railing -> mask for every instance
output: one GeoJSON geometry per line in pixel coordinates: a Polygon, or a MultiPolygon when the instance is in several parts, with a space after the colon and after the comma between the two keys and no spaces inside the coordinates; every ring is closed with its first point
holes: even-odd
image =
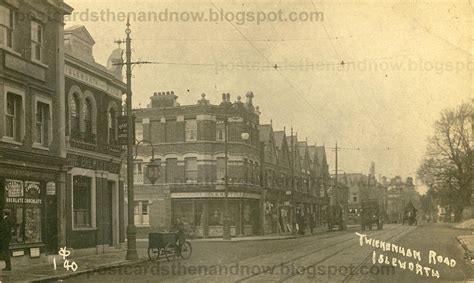
{"type": "Polygon", "coordinates": [[[71,136],[69,142],[70,146],[76,148],[84,149],[85,150],[98,152],[109,155],[120,157],[123,152],[123,150],[122,146],[113,144],[102,144],[98,145],[94,138],[86,139],[79,137],[75,136],[71,136]]]}

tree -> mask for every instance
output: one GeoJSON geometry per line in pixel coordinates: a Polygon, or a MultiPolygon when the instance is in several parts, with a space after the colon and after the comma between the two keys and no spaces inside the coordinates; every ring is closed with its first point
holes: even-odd
{"type": "Polygon", "coordinates": [[[471,187],[473,175],[472,154],[471,141],[472,135],[471,120],[473,116],[473,109],[471,104],[465,103],[454,109],[450,109],[443,111],[440,118],[434,125],[434,134],[429,137],[426,156],[418,170],[418,176],[424,183],[432,188],[434,196],[441,205],[449,206],[455,214],[455,220],[460,221],[463,208],[470,206],[471,196],[471,187]]]}

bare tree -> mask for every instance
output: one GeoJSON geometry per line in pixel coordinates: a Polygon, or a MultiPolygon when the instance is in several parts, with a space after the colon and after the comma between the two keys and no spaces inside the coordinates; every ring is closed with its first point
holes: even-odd
{"type": "Polygon", "coordinates": [[[455,215],[455,220],[460,221],[463,208],[470,206],[473,173],[471,140],[472,136],[471,122],[473,113],[472,104],[465,103],[456,108],[443,111],[439,120],[435,123],[434,130],[434,134],[428,139],[428,143],[426,156],[418,171],[418,175],[421,180],[433,190],[436,197],[442,205],[448,205],[455,215]]]}

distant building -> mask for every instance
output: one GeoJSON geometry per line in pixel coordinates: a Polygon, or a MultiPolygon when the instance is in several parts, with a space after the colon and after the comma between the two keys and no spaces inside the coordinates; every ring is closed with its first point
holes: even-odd
{"type": "Polygon", "coordinates": [[[387,207],[386,211],[388,218],[388,222],[393,223],[400,223],[403,219],[403,214],[405,206],[411,201],[416,208],[419,209],[420,203],[420,198],[419,193],[415,190],[415,186],[413,182],[413,178],[408,177],[404,183],[400,176],[396,176],[388,183],[387,188],[387,207]]]}

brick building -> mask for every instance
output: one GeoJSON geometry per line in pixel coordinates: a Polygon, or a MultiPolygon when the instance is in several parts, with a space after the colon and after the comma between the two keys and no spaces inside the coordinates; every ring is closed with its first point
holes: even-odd
{"type": "Polygon", "coordinates": [[[124,193],[123,178],[120,174],[122,163],[122,148],[117,143],[117,119],[121,112],[122,94],[126,92],[126,84],[122,82],[121,66],[112,64],[121,62],[122,51],[118,49],[113,52],[109,59],[108,68],[95,62],[93,55],[94,40],[84,26],[73,26],[65,30],[64,38],[65,52],[65,83],[67,159],[71,167],[67,175],[66,184],[65,205],[69,208],[60,220],[65,222],[65,236],[67,247],[76,249],[75,254],[79,252],[91,254],[104,252],[111,249],[118,248],[124,241],[124,193]]]}
{"type": "Polygon", "coordinates": [[[64,239],[60,237],[64,232],[65,226],[57,220],[65,211],[59,200],[65,192],[66,162],[64,107],[64,70],[63,66],[64,54],[63,37],[64,15],[70,13],[73,9],[60,0],[42,1],[8,0],[0,2],[0,114],[1,118],[0,123],[0,210],[6,208],[10,210],[12,219],[15,223],[13,236],[10,247],[15,265],[43,259],[42,255],[56,251],[64,239]]]}
{"type": "Polygon", "coordinates": [[[228,126],[227,136],[228,144],[228,180],[231,235],[254,235],[262,233],[262,198],[260,184],[259,125],[259,113],[253,104],[253,94],[248,92],[244,103],[239,96],[235,102],[231,102],[229,94],[223,94],[222,102],[218,105],[211,104],[204,96],[195,104],[182,106],[177,103],[177,96],[172,92],[154,93],[149,108],[135,110],[137,140],[146,140],[137,147],[138,152],[134,171],[135,195],[135,221],[138,231],[138,237],[145,237],[149,231],[168,230],[172,225],[173,220],[179,217],[184,221],[189,233],[197,237],[207,237],[222,236],[223,230],[224,210],[225,138],[226,140],[225,123],[226,119],[228,126]],[[153,146],[154,158],[161,160],[161,176],[153,186],[144,175],[146,165],[150,160],[153,146]]]}

